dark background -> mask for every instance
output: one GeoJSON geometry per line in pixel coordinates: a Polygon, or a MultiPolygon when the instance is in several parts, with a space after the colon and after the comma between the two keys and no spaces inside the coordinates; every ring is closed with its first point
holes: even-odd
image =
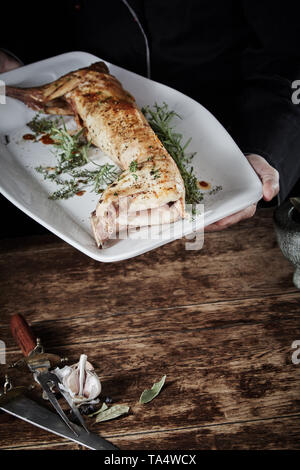
{"type": "MultiPolygon", "coordinates": [[[[298,178],[300,174],[300,108],[291,104],[291,81],[300,79],[300,30],[298,22],[300,17],[300,2],[293,1],[193,0],[129,0],[130,5],[136,13],[148,38],[151,56],[151,78],[174,87],[199,101],[213,113],[230,133],[244,152],[260,154],[279,170],[281,177],[281,200],[300,191],[298,178]]],[[[139,26],[122,0],[99,1],[85,0],[50,1],[1,2],[1,19],[0,46],[14,53],[26,64],[67,52],[79,50],[89,52],[103,59],[146,76],[145,42],[139,26]]],[[[44,228],[37,224],[1,197],[0,204],[2,219],[0,238],[47,232],[44,228]]]]}

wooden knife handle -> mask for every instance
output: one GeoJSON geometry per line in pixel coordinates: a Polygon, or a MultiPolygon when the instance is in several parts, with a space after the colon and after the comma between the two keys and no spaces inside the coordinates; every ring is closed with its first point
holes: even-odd
{"type": "Polygon", "coordinates": [[[12,334],[16,342],[19,346],[22,351],[23,355],[27,357],[30,353],[36,346],[36,337],[23,316],[19,314],[14,314],[11,318],[10,325],[12,334]]]}

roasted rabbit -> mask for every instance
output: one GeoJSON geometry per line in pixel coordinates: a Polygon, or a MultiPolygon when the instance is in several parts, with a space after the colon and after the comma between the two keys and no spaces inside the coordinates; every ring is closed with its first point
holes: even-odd
{"type": "Polygon", "coordinates": [[[70,73],[49,84],[38,87],[24,89],[13,87],[7,87],[7,95],[22,101],[32,108],[51,114],[74,115],[77,125],[86,129],[87,138],[113,160],[123,171],[120,177],[103,192],[95,210],[91,216],[92,229],[98,246],[102,246],[108,240],[115,237],[117,233],[130,227],[135,227],[170,223],[184,217],[185,190],[183,181],[177,166],[158,138],[137,106],[131,94],[124,90],[119,81],[111,75],[103,62],[98,62],[88,67],[70,73]]]}

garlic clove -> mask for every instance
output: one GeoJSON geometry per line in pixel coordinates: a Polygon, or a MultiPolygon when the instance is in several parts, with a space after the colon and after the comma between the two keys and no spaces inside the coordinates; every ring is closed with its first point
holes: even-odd
{"type": "Polygon", "coordinates": [[[87,375],[83,391],[83,396],[88,397],[90,398],[88,399],[95,399],[101,392],[101,384],[96,374],[95,373],[87,372],[87,375]]]}
{"type": "Polygon", "coordinates": [[[84,403],[94,401],[101,392],[101,383],[93,367],[87,360],[87,355],[82,354],[78,363],[71,366],[66,366],[61,369],[57,368],[54,371],[61,381],[64,390],[68,392],[75,403],[84,403]]]}

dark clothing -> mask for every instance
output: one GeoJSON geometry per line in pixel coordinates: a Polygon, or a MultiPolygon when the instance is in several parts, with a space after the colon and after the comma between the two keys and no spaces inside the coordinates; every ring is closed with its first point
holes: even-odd
{"type": "MultiPolygon", "coordinates": [[[[175,88],[196,99],[214,114],[228,130],[244,153],[258,153],[267,159],[280,173],[280,200],[285,199],[300,175],[300,107],[292,103],[291,82],[300,78],[300,0],[275,1],[262,0],[127,0],[140,20],[149,42],[151,61],[151,78],[175,88]]],[[[2,14],[14,8],[6,22],[10,24],[10,29],[2,39],[4,47],[12,51],[27,63],[72,50],[83,50],[94,54],[105,60],[146,76],[146,52],[144,36],[128,8],[122,0],[94,1],[90,0],[62,1],[58,2],[54,0],[49,4],[28,1],[2,7],[2,14]]]]}

